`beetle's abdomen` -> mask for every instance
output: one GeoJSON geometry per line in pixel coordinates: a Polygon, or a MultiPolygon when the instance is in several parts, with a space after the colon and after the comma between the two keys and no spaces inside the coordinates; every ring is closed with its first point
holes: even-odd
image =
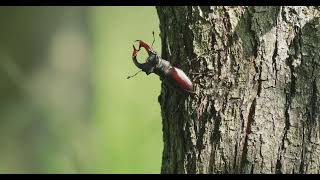
{"type": "Polygon", "coordinates": [[[191,91],[193,90],[193,86],[191,81],[187,75],[181,70],[179,68],[173,67],[172,69],[171,76],[174,81],[178,84],[180,88],[187,91],[191,91]]]}

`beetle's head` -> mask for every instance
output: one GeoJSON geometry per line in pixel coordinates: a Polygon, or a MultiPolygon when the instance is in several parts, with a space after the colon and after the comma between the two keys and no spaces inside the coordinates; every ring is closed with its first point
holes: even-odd
{"type": "Polygon", "coordinates": [[[132,59],[133,61],[136,66],[147,74],[149,74],[153,72],[154,68],[156,65],[158,61],[158,57],[156,52],[147,44],[141,40],[137,40],[138,43],[139,41],[139,49],[136,49],[134,45],[133,44],[133,48],[132,59]],[[137,59],[137,55],[141,48],[142,46],[147,52],[149,56],[148,57],[145,63],[139,63],[137,59]]]}

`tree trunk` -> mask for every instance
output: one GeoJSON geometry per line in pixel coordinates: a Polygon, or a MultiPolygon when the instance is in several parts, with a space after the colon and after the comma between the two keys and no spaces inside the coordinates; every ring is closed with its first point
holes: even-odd
{"type": "Polygon", "coordinates": [[[162,57],[186,72],[194,83],[196,95],[189,95],[175,90],[163,83],[159,101],[162,113],[164,146],[161,173],[320,173],[320,122],[319,115],[320,63],[319,59],[320,37],[319,9],[315,7],[156,7],[159,16],[162,45],[162,57]]]}

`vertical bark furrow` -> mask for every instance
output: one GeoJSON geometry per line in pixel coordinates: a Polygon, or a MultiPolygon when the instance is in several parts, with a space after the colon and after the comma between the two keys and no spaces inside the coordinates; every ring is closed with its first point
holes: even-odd
{"type": "Polygon", "coordinates": [[[275,74],[274,82],[274,86],[278,85],[277,84],[277,71],[278,73],[277,64],[277,58],[276,60],[278,53],[278,34],[276,30],[276,38],[274,51],[272,56],[272,60],[273,70],[275,74]]]}
{"type": "Polygon", "coordinates": [[[254,11],[255,9],[253,8],[249,8],[251,9],[248,9],[249,20],[248,21],[249,33],[250,33],[252,37],[251,39],[252,41],[251,40],[252,46],[252,54],[255,60],[257,58],[259,50],[258,51],[259,43],[259,42],[256,36],[256,31],[254,29],[254,25],[252,24],[256,23],[255,19],[254,18],[254,11]]]}
{"type": "Polygon", "coordinates": [[[248,144],[248,137],[246,134],[245,138],[242,152],[241,156],[241,160],[239,165],[238,166],[238,167],[239,170],[235,172],[238,173],[246,173],[245,169],[247,162],[248,164],[247,160],[248,144]]]}
{"type": "Polygon", "coordinates": [[[246,130],[246,136],[251,133],[251,126],[254,121],[256,106],[256,100],[255,98],[251,104],[249,112],[247,119],[248,119],[246,130]]]}
{"type": "MultiPolygon", "coordinates": [[[[311,126],[315,124],[316,122],[319,109],[318,102],[318,92],[316,79],[314,79],[312,83],[312,91],[310,100],[311,116],[310,120],[311,122],[311,126]]],[[[311,134],[310,132],[309,137],[310,139],[311,134]]]]}

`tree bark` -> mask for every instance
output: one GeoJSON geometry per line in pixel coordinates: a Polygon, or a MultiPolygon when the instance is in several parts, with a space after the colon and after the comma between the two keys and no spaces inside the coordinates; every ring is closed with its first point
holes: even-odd
{"type": "Polygon", "coordinates": [[[164,146],[161,173],[320,173],[320,123],[319,115],[320,63],[319,59],[320,37],[320,10],[316,7],[157,7],[160,23],[160,34],[162,42],[162,57],[183,70],[188,74],[195,86],[196,95],[189,95],[178,91],[163,83],[159,100],[161,107],[163,123],[163,134],[164,146]]]}

